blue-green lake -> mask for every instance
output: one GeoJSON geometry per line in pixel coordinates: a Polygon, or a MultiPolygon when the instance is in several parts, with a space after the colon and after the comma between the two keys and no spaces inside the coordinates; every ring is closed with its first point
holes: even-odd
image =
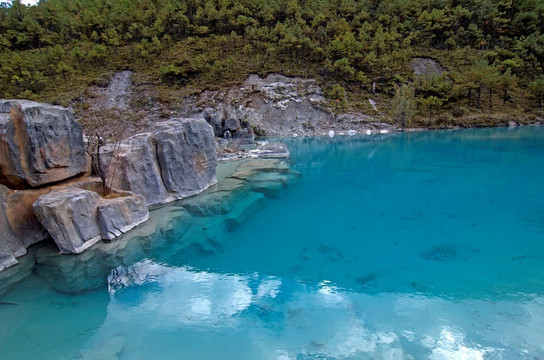
{"type": "MultiPolygon", "coordinates": [[[[0,296],[0,359],[492,359],[544,359],[544,127],[531,126],[511,129],[485,129],[349,136],[344,137],[282,139],[292,151],[288,170],[281,168],[275,183],[267,177],[276,175],[269,168],[233,194],[234,207],[213,216],[197,215],[187,200],[152,211],[151,225],[107,246],[111,259],[91,253],[69,258],[60,270],[44,259],[31,274],[0,296]],[[268,193],[263,187],[270,183],[278,187],[268,193]]],[[[49,248],[34,249],[46,260],[49,248]]]]}

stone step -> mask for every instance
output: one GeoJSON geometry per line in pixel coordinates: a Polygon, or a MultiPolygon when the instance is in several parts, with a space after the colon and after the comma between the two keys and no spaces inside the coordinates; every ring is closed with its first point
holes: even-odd
{"type": "Polygon", "coordinates": [[[228,231],[232,231],[249,219],[253,215],[260,210],[265,207],[265,197],[263,194],[254,192],[249,192],[247,196],[242,200],[236,204],[235,208],[230,212],[228,214],[225,223],[228,231]]]}

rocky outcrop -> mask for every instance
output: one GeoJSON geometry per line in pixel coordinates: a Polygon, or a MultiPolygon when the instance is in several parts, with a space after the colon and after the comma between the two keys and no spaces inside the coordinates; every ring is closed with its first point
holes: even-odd
{"type": "Polygon", "coordinates": [[[117,144],[104,147],[101,153],[101,162],[104,167],[103,171],[107,174],[108,181],[111,181],[111,186],[116,189],[127,190],[139,195],[143,196],[147,204],[151,205],[163,203],[168,200],[169,195],[162,181],[161,172],[157,159],[156,138],[154,134],[150,133],[146,133],[136,135],[117,144]]]}
{"type": "Polygon", "coordinates": [[[413,71],[415,76],[431,76],[435,75],[439,76],[443,74],[446,70],[438,61],[431,58],[415,57],[410,62],[410,67],[413,71]]]}
{"type": "Polygon", "coordinates": [[[26,248],[20,238],[16,236],[13,230],[6,214],[6,202],[8,197],[11,192],[9,189],[4,186],[0,185],[0,236],[1,239],[0,244],[0,252],[3,252],[11,254],[15,256],[23,256],[26,252],[26,248]]]}
{"type": "Polygon", "coordinates": [[[30,190],[12,190],[0,184],[0,232],[2,235],[0,238],[0,251],[7,252],[17,257],[25,254],[28,247],[40,241],[47,239],[50,236],[37,219],[32,209],[32,205],[39,196],[48,191],[48,189],[30,190]]]}
{"type": "Polygon", "coordinates": [[[143,197],[126,192],[123,192],[120,197],[107,200],[102,200],[98,206],[98,217],[97,219],[101,234],[103,240],[111,240],[123,234],[149,219],[149,213],[143,197]]]}
{"type": "Polygon", "coordinates": [[[0,183],[18,189],[38,186],[64,180],[86,171],[87,166],[81,125],[74,120],[72,111],[66,108],[24,100],[0,100],[0,183]]]}
{"type": "Polygon", "coordinates": [[[185,119],[187,120],[162,122],[155,127],[157,146],[157,156],[161,170],[162,179],[167,190],[178,198],[182,198],[197,194],[216,182],[215,170],[217,165],[215,146],[215,141],[211,128],[203,119],[199,120],[185,119]]]}
{"type": "Polygon", "coordinates": [[[186,117],[204,117],[213,127],[216,136],[243,144],[250,144],[254,136],[306,136],[325,135],[332,129],[338,134],[345,134],[351,130],[362,134],[369,130],[373,132],[383,129],[396,129],[380,120],[382,116],[372,99],[368,99],[374,109],[368,109],[368,113],[338,113],[325,97],[323,92],[316,80],[285,76],[280,74],[269,74],[264,78],[252,73],[241,85],[235,85],[228,89],[212,91],[205,91],[193,98],[185,99],[183,113],[186,117]]]}
{"type": "Polygon", "coordinates": [[[97,242],[101,239],[100,229],[97,220],[97,207],[101,197],[97,193],[73,187],[57,190],[40,196],[33,206],[35,214],[44,227],[46,228],[62,253],[80,253],[97,242]]]}
{"type": "Polygon", "coordinates": [[[33,207],[37,217],[49,233],[57,245],[61,253],[74,254],[80,253],[100,240],[111,240],[149,219],[149,213],[143,197],[127,192],[115,193],[109,198],[102,198],[96,192],[73,187],[69,187],[52,191],[39,197],[33,207]]]}
{"type": "Polygon", "coordinates": [[[239,142],[247,144],[253,143],[255,135],[253,130],[250,125],[249,121],[247,121],[242,113],[234,111],[226,111],[220,108],[216,109],[210,108],[206,108],[201,115],[212,127],[214,132],[214,135],[228,140],[235,139],[239,142]]]}
{"type": "Polygon", "coordinates": [[[223,139],[218,139],[217,145],[218,161],[227,161],[235,159],[250,158],[273,158],[282,159],[290,157],[290,152],[286,144],[277,142],[260,141],[256,141],[252,144],[235,148],[227,141],[223,139]]]}
{"type": "Polygon", "coordinates": [[[151,133],[140,134],[123,141],[118,144],[105,147],[101,157],[103,166],[110,165],[103,170],[112,181],[112,187],[142,195],[148,206],[160,204],[194,195],[216,183],[215,169],[217,164],[214,135],[212,128],[204,119],[178,119],[156,124],[151,133]]]}

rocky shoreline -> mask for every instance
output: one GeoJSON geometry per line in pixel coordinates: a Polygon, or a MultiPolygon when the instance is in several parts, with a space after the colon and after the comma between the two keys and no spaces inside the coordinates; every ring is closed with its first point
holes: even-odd
{"type": "MultiPolygon", "coordinates": [[[[89,155],[85,153],[84,133],[69,109],[25,100],[0,100],[0,180],[0,267],[1,291],[28,274],[37,265],[47,263],[47,268],[55,273],[64,269],[64,264],[90,257],[89,252],[96,253],[104,244],[134,237],[136,229],[148,228],[147,237],[157,231],[157,227],[147,226],[150,216],[149,209],[157,209],[170,202],[189,199],[183,206],[191,216],[205,216],[226,215],[226,228],[232,228],[249,215],[265,197],[275,197],[287,182],[288,166],[281,160],[290,157],[286,144],[248,141],[243,146],[243,155],[220,150],[234,144],[225,140],[216,140],[212,127],[203,119],[173,118],[167,121],[156,123],[148,132],[137,134],[116,143],[104,144],[98,154],[105,180],[93,175],[89,155]],[[222,183],[218,184],[216,172],[218,161],[237,164],[230,175],[223,175],[222,183]],[[241,189],[253,195],[237,204],[241,189]],[[207,189],[212,189],[203,196],[191,198],[207,189]],[[242,166],[235,159],[245,159],[242,166]],[[45,243],[48,251],[42,250],[45,243]]],[[[97,264],[89,262],[90,267],[97,264]]]]}
{"type": "MultiPolygon", "coordinates": [[[[183,108],[165,121],[144,121],[145,125],[131,127],[125,133],[126,139],[110,144],[103,144],[99,157],[100,171],[108,180],[113,193],[106,197],[104,184],[93,174],[82,128],[70,109],[23,100],[0,100],[0,266],[0,270],[14,267],[31,246],[52,238],[60,253],[78,254],[103,241],[112,241],[147,221],[151,209],[198,194],[217,184],[216,171],[217,164],[242,159],[284,159],[290,156],[288,147],[282,143],[254,140],[259,134],[272,137],[339,136],[382,134],[400,131],[397,127],[364,114],[343,114],[332,111],[319,86],[311,79],[292,78],[277,74],[270,74],[264,78],[252,74],[241,86],[221,91],[206,91],[192,98],[184,99],[183,108]]],[[[119,110],[129,110],[134,90],[130,72],[125,71],[114,76],[108,87],[101,90],[104,100],[119,110]]],[[[502,125],[513,127],[520,125],[511,120],[502,125]]],[[[406,131],[420,131],[426,129],[414,128],[406,131]]],[[[538,117],[533,123],[540,124],[538,117]]]]}
{"type": "Polygon", "coordinates": [[[22,100],[0,100],[0,233],[0,269],[15,265],[18,257],[26,254],[28,247],[51,237],[62,253],[80,253],[101,240],[109,241],[149,219],[148,207],[187,197],[201,192],[217,182],[215,172],[217,162],[214,136],[211,127],[202,119],[174,119],[156,124],[151,132],[135,136],[115,144],[105,145],[99,154],[102,164],[110,164],[101,169],[113,191],[107,192],[104,183],[92,177],[81,125],[75,121],[72,111],[62,107],[22,100]]]}

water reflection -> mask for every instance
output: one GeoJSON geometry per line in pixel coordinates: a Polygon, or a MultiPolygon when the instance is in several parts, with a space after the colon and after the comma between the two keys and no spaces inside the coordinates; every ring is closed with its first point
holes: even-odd
{"type": "Polygon", "coordinates": [[[544,298],[537,296],[519,296],[509,301],[488,301],[474,300],[454,301],[414,294],[385,293],[372,296],[349,291],[327,280],[311,285],[288,279],[250,274],[220,274],[184,267],[173,267],[145,260],[128,267],[117,268],[108,278],[111,298],[104,323],[79,354],[80,358],[104,358],[113,350],[119,359],[159,357],[183,353],[184,358],[213,359],[313,359],[317,358],[444,359],[517,359],[544,356],[540,333],[544,323],[544,298]]]}

